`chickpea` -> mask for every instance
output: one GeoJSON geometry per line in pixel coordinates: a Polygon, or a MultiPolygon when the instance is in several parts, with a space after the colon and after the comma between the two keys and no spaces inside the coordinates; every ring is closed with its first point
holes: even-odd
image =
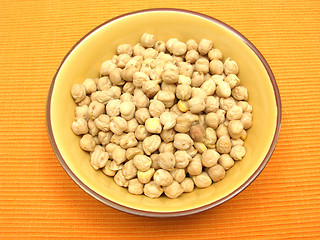
{"type": "Polygon", "coordinates": [[[106,132],[100,131],[98,134],[98,138],[101,145],[104,146],[110,143],[111,138],[113,134],[112,132],[106,132]]]}
{"type": "Polygon", "coordinates": [[[165,106],[162,101],[156,100],[151,100],[150,103],[149,108],[149,112],[152,117],[157,117],[159,118],[161,114],[165,111],[165,106]]]}
{"type": "Polygon", "coordinates": [[[153,59],[157,58],[158,52],[158,51],[152,48],[147,48],[142,54],[143,58],[146,59],[153,59]]]}
{"type": "Polygon", "coordinates": [[[136,138],[135,139],[135,134],[132,132],[129,133],[124,135],[120,140],[120,146],[125,149],[130,148],[137,146],[138,142],[136,138]]]}
{"type": "Polygon", "coordinates": [[[223,135],[225,136],[221,136],[217,141],[216,146],[217,151],[221,154],[225,153],[229,153],[231,149],[231,143],[230,138],[231,137],[223,135]]]}
{"type": "Polygon", "coordinates": [[[152,176],[153,177],[155,170],[154,168],[150,168],[146,171],[142,171],[138,170],[137,177],[138,175],[138,179],[141,183],[145,184],[151,181],[152,176]]]}
{"type": "Polygon", "coordinates": [[[166,47],[169,52],[172,53],[173,44],[175,44],[173,43],[180,41],[176,38],[173,38],[169,39],[166,43],[166,47]]]}
{"type": "Polygon", "coordinates": [[[105,113],[105,106],[103,104],[96,101],[94,101],[90,103],[88,110],[89,117],[94,120],[94,119],[98,118],[101,114],[105,113]]]}
{"type": "Polygon", "coordinates": [[[89,134],[85,134],[85,136],[84,134],[80,140],[80,145],[81,149],[83,149],[85,151],[92,152],[94,150],[95,146],[96,145],[94,139],[93,141],[93,136],[89,134]]]}
{"type": "Polygon", "coordinates": [[[127,92],[123,93],[122,93],[120,97],[121,102],[133,101],[132,100],[133,96],[129,93],[127,92]]]}
{"type": "Polygon", "coordinates": [[[166,47],[165,42],[161,41],[157,41],[155,44],[154,48],[160,52],[165,52],[166,51],[166,47]]]}
{"type": "Polygon", "coordinates": [[[209,53],[208,52],[212,49],[213,45],[213,41],[211,40],[205,39],[201,39],[200,43],[199,41],[198,51],[201,55],[205,55],[209,53]]]}
{"type": "Polygon", "coordinates": [[[97,83],[97,89],[100,91],[105,91],[111,88],[112,84],[112,82],[111,82],[109,77],[106,76],[104,77],[99,78],[98,82],[97,83]]]}
{"type": "Polygon", "coordinates": [[[208,53],[208,56],[210,60],[215,60],[213,59],[221,60],[222,58],[222,54],[220,50],[216,48],[215,49],[211,49],[208,53]]]}
{"type": "Polygon", "coordinates": [[[173,93],[169,91],[164,91],[160,90],[155,96],[154,99],[157,100],[158,100],[164,103],[165,107],[168,108],[172,106],[173,106],[175,100],[175,96],[174,93],[173,93]]]}
{"type": "Polygon", "coordinates": [[[220,119],[220,123],[219,121],[220,124],[225,122],[225,115],[226,111],[222,109],[218,109],[216,112],[216,115],[217,113],[220,119]]]}
{"type": "Polygon", "coordinates": [[[185,150],[189,148],[194,143],[190,136],[186,134],[182,133],[177,133],[174,137],[174,147],[177,149],[181,150],[185,150]]]}
{"type": "MultiPolygon", "coordinates": [[[[161,131],[160,135],[163,141],[167,143],[173,141],[174,139],[175,131],[173,129],[169,129],[167,130],[162,130],[162,133],[161,131]]],[[[161,118],[160,119],[161,121],[161,118]]]]}
{"type": "Polygon", "coordinates": [[[202,154],[204,152],[208,149],[207,148],[205,144],[201,142],[194,142],[194,146],[198,152],[202,154]]]}
{"type": "Polygon", "coordinates": [[[140,149],[136,147],[131,147],[133,148],[128,148],[126,151],[126,159],[130,160],[134,158],[137,155],[143,155],[143,151],[140,149]]]}
{"type": "Polygon", "coordinates": [[[239,101],[243,100],[247,101],[248,99],[248,94],[247,89],[243,86],[238,86],[232,89],[232,95],[235,99],[239,101]]]}
{"type": "Polygon", "coordinates": [[[185,112],[189,111],[189,108],[188,101],[184,101],[180,100],[177,104],[178,108],[181,112],[185,112]]]}
{"type": "Polygon", "coordinates": [[[189,131],[191,127],[192,122],[189,117],[185,114],[182,115],[177,117],[176,120],[176,125],[174,126],[174,130],[181,133],[185,133],[189,131]]]}
{"type": "Polygon", "coordinates": [[[186,117],[186,120],[187,118],[190,122],[191,120],[191,123],[198,122],[200,121],[200,116],[205,116],[204,115],[200,115],[199,117],[199,115],[191,113],[190,111],[187,112],[182,115],[186,117]]]}
{"type": "Polygon", "coordinates": [[[144,94],[142,90],[138,89],[135,89],[134,92],[133,98],[132,100],[134,104],[135,104],[138,109],[141,108],[147,108],[149,105],[149,98],[144,94]]]}
{"type": "Polygon", "coordinates": [[[233,139],[239,139],[243,131],[243,124],[241,120],[231,120],[228,126],[228,130],[230,135],[233,139]]]}
{"type": "Polygon", "coordinates": [[[203,126],[199,124],[195,124],[197,125],[193,125],[190,129],[190,135],[192,139],[196,142],[201,142],[205,136],[205,130],[203,126]]]}
{"type": "Polygon", "coordinates": [[[160,153],[165,152],[169,152],[174,153],[175,151],[175,149],[173,145],[173,142],[165,143],[166,142],[161,142],[159,149],[159,151],[160,153]]]}
{"type": "Polygon", "coordinates": [[[194,183],[192,179],[190,178],[185,178],[180,184],[181,187],[183,188],[184,192],[189,193],[187,192],[192,192],[194,188],[194,183]]]}
{"type": "Polygon", "coordinates": [[[193,158],[198,152],[192,145],[191,147],[186,150],[187,153],[193,158]]]}
{"type": "Polygon", "coordinates": [[[85,98],[76,104],[79,104],[77,105],[81,107],[82,106],[86,106],[84,105],[88,106],[91,102],[91,100],[89,96],[85,96],[85,98]]]}
{"type": "Polygon", "coordinates": [[[148,81],[146,81],[142,87],[142,91],[145,93],[148,98],[152,98],[153,97],[160,91],[160,87],[158,83],[158,81],[152,80],[148,81]]]}
{"type": "Polygon", "coordinates": [[[143,192],[143,187],[144,185],[136,178],[129,180],[128,183],[128,192],[135,195],[141,195],[143,192]]]}
{"type": "Polygon", "coordinates": [[[122,69],[120,68],[113,68],[115,69],[111,70],[109,74],[110,80],[114,85],[124,85],[125,82],[122,80],[121,75],[122,69]]]}
{"type": "Polygon", "coordinates": [[[122,172],[122,170],[119,170],[114,177],[114,180],[116,184],[122,187],[127,187],[128,185],[128,180],[126,179],[125,178],[122,172]]]}
{"type": "Polygon", "coordinates": [[[192,98],[199,97],[203,98],[204,100],[205,101],[207,97],[207,95],[205,91],[200,88],[198,88],[192,87],[192,95],[191,93],[192,98]]]}
{"type": "Polygon", "coordinates": [[[142,108],[138,109],[135,113],[135,117],[137,120],[139,124],[144,124],[147,119],[151,117],[148,109],[146,108],[142,108]]]}
{"type": "Polygon", "coordinates": [[[150,135],[150,133],[149,133],[144,125],[139,125],[136,130],[135,132],[135,136],[139,141],[143,141],[144,139],[150,135]]]}
{"type": "Polygon", "coordinates": [[[171,70],[166,70],[162,72],[161,77],[163,81],[164,82],[168,84],[177,83],[179,78],[178,72],[171,70]]]}
{"type": "Polygon", "coordinates": [[[89,120],[88,107],[87,105],[82,105],[84,106],[77,106],[75,109],[75,119],[82,118],[86,119],[84,120],[89,120]]]}
{"type": "Polygon", "coordinates": [[[126,82],[123,87],[123,92],[126,93],[133,94],[134,90],[134,86],[133,82],[126,82]]]}
{"type": "Polygon", "coordinates": [[[133,73],[133,85],[138,88],[141,88],[144,84],[146,82],[150,80],[147,74],[143,72],[138,72],[140,71],[133,73]]]}
{"type": "Polygon", "coordinates": [[[244,146],[242,145],[244,145],[244,141],[241,139],[236,139],[238,140],[232,139],[231,140],[231,145],[232,147],[238,145],[244,146]]]}
{"type": "Polygon", "coordinates": [[[169,186],[173,181],[173,176],[167,171],[163,169],[159,169],[155,171],[153,178],[155,183],[161,186],[169,186]]]}
{"type": "Polygon", "coordinates": [[[215,96],[208,96],[206,100],[205,101],[205,111],[206,113],[215,112],[218,110],[220,105],[219,101],[219,97],[215,96]]]}
{"type": "Polygon", "coordinates": [[[191,79],[191,86],[194,87],[199,87],[203,84],[205,80],[204,78],[204,74],[196,71],[194,72],[193,73],[191,79]]]}
{"type": "Polygon", "coordinates": [[[173,128],[176,124],[176,120],[177,116],[173,113],[169,112],[163,112],[160,116],[160,122],[163,126],[163,130],[168,130],[173,128]]]}
{"type": "Polygon", "coordinates": [[[241,119],[242,115],[243,111],[242,113],[242,108],[240,106],[236,105],[235,105],[227,111],[227,115],[226,115],[228,120],[236,120],[241,119]]]}
{"type": "Polygon", "coordinates": [[[145,123],[145,126],[148,132],[153,133],[161,133],[162,127],[160,121],[161,120],[157,117],[153,118],[148,118],[145,123]]]}
{"type": "MultiPolygon", "coordinates": [[[[138,69],[134,67],[125,67],[120,73],[120,77],[125,81],[129,82],[133,82],[133,77],[134,73],[138,72],[138,69]]],[[[121,85],[123,85],[122,83],[121,85]]]]}
{"type": "Polygon", "coordinates": [[[112,99],[114,100],[110,100],[106,106],[106,111],[109,116],[114,117],[119,116],[120,112],[120,108],[121,102],[119,99],[112,99]]]}
{"type": "Polygon", "coordinates": [[[244,156],[245,156],[246,152],[246,151],[245,147],[240,145],[235,145],[237,146],[232,147],[230,152],[230,156],[235,160],[239,161],[240,159],[241,161],[244,156]]]}
{"type": "Polygon", "coordinates": [[[220,108],[226,111],[227,111],[232,108],[232,107],[236,105],[236,102],[234,98],[233,97],[229,97],[227,98],[220,98],[220,108]]]}
{"type": "Polygon", "coordinates": [[[191,113],[198,113],[202,112],[205,108],[205,99],[201,97],[194,97],[189,100],[188,99],[188,103],[190,108],[191,113]]]}
{"type": "Polygon", "coordinates": [[[187,167],[189,163],[190,162],[192,161],[192,157],[185,151],[181,150],[179,150],[174,153],[175,161],[175,166],[176,168],[180,168],[183,169],[187,167]]]}
{"type": "Polygon", "coordinates": [[[230,74],[223,80],[226,82],[228,82],[231,88],[232,89],[240,84],[240,79],[234,74],[230,74]]]}
{"type": "Polygon", "coordinates": [[[133,160],[130,160],[126,162],[123,166],[122,171],[123,176],[124,174],[125,179],[129,180],[135,178],[137,175],[137,169],[133,163],[133,160]]]}
{"type": "Polygon", "coordinates": [[[156,41],[156,39],[154,35],[148,33],[144,33],[142,36],[140,41],[141,41],[142,48],[143,47],[145,47],[150,48],[154,46],[156,41]]]}
{"type": "Polygon", "coordinates": [[[129,61],[132,58],[127,54],[120,54],[118,57],[117,67],[122,69],[126,67],[126,65],[129,61]]]}
{"type": "Polygon", "coordinates": [[[77,118],[79,119],[75,119],[72,124],[72,130],[76,135],[80,135],[88,133],[88,128],[87,121],[83,118],[77,118]]]}
{"type": "Polygon", "coordinates": [[[83,82],[82,86],[85,88],[85,92],[88,94],[90,94],[96,91],[97,90],[97,86],[94,80],[92,79],[87,79],[83,82]]]}
{"type": "Polygon", "coordinates": [[[205,137],[204,141],[203,141],[207,148],[215,148],[215,144],[217,139],[217,135],[215,130],[213,128],[207,127],[205,130],[205,137]]]}
{"type": "Polygon", "coordinates": [[[205,74],[209,72],[209,61],[206,59],[198,59],[195,64],[195,70],[201,73],[205,74]]]}
{"type": "Polygon", "coordinates": [[[180,196],[184,191],[183,189],[177,181],[173,181],[169,186],[163,187],[164,192],[166,196],[172,199],[174,199],[180,196]]]}
{"type": "Polygon", "coordinates": [[[202,171],[201,154],[196,154],[193,158],[191,162],[189,164],[187,168],[187,172],[191,175],[195,176],[200,174],[202,171]]]}
{"type": "Polygon", "coordinates": [[[142,56],[142,55],[145,50],[145,48],[141,46],[141,44],[140,43],[136,44],[133,48],[133,55],[136,56],[142,56]]]}
{"type": "Polygon", "coordinates": [[[237,75],[239,71],[239,69],[237,63],[233,60],[230,59],[232,58],[227,58],[224,63],[224,71],[226,75],[233,74],[237,75]]]}
{"type": "Polygon", "coordinates": [[[106,60],[108,61],[104,61],[101,65],[100,70],[100,76],[107,76],[109,75],[111,71],[117,67],[115,63],[114,63],[110,60],[106,60]]]}
{"type": "Polygon", "coordinates": [[[171,50],[172,54],[177,55],[175,56],[180,56],[186,53],[187,49],[187,45],[184,43],[180,41],[174,41],[172,45],[171,50]]]}
{"type": "Polygon", "coordinates": [[[178,116],[184,115],[182,114],[184,113],[180,111],[176,103],[175,105],[174,105],[170,108],[170,112],[171,112],[177,115],[178,116]]]}
{"type": "MultiPolygon", "coordinates": [[[[123,102],[120,104],[119,105],[119,112],[121,113],[121,117],[125,119],[126,120],[130,120],[134,117],[135,111],[135,106],[133,102],[127,101],[128,102],[123,102]]],[[[108,106],[111,101],[110,101],[107,106],[108,108],[108,106]]],[[[119,101],[121,102],[120,99],[119,101]]],[[[107,111],[108,113],[108,110],[107,111]]]]}
{"type": "Polygon", "coordinates": [[[131,56],[133,52],[133,47],[129,44],[122,44],[118,46],[117,49],[117,53],[118,55],[125,54],[129,54],[127,55],[131,56]]]}
{"type": "Polygon", "coordinates": [[[217,164],[216,165],[208,169],[208,174],[213,181],[213,182],[217,182],[224,178],[225,176],[225,170],[221,165],[217,164]]]}
{"type": "Polygon", "coordinates": [[[219,159],[218,161],[219,165],[220,165],[226,170],[230,169],[234,164],[234,160],[231,158],[229,154],[222,154],[219,159]]]}
{"type": "Polygon", "coordinates": [[[109,165],[110,170],[115,171],[121,170],[123,168],[123,164],[118,165],[115,161],[111,161],[110,166],[109,165]]]}
{"type": "Polygon", "coordinates": [[[175,158],[173,154],[174,153],[168,152],[164,152],[159,154],[158,163],[161,168],[167,170],[172,170],[174,168],[175,164],[175,158]]]}
{"type": "Polygon", "coordinates": [[[158,163],[159,155],[160,154],[152,154],[150,157],[152,161],[152,163],[151,167],[155,169],[160,169],[160,167],[158,163]]]}
{"type": "Polygon", "coordinates": [[[189,41],[188,39],[186,43],[188,51],[192,50],[196,50],[198,49],[198,45],[196,41],[197,40],[191,39],[189,39],[189,41]]]}
{"type": "Polygon", "coordinates": [[[105,152],[101,146],[96,146],[91,154],[91,164],[94,169],[97,170],[104,167],[106,165],[109,155],[105,152]]]}
{"type": "Polygon", "coordinates": [[[178,85],[179,84],[186,84],[190,86],[191,84],[191,78],[189,76],[179,75],[178,85]]]}
{"type": "MultiPolygon", "coordinates": [[[[228,98],[231,94],[231,89],[229,83],[228,83],[224,81],[218,83],[216,89],[216,93],[219,97],[224,98],[228,98]]],[[[235,88],[232,90],[233,91],[235,88]]]]}
{"type": "Polygon", "coordinates": [[[186,55],[185,56],[186,61],[192,64],[196,62],[199,58],[199,53],[195,50],[192,49],[192,50],[187,51],[186,55]]]}
{"type": "Polygon", "coordinates": [[[110,160],[108,160],[105,166],[105,167],[102,168],[102,172],[106,175],[112,177],[116,174],[116,171],[110,169],[110,165],[112,161],[110,160]]]}
{"type": "Polygon", "coordinates": [[[156,135],[152,135],[148,137],[146,137],[143,141],[143,148],[144,152],[148,155],[150,155],[158,149],[161,143],[161,139],[160,136],[156,135]]]}
{"type": "Polygon", "coordinates": [[[91,94],[91,102],[92,100],[91,104],[96,101],[97,101],[102,104],[106,104],[111,100],[115,98],[115,94],[112,90],[111,92],[111,88],[105,91],[101,91],[97,92],[91,94]]]}
{"type": "Polygon", "coordinates": [[[212,183],[212,181],[210,177],[207,172],[202,172],[202,173],[196,176],[193,176],[192,178],[195,184],[198,188],[205,188],[209,187],[212,183]]]}
{"type": "Polygon", "coordinates": [[[243,124],[243,128],[245,129],[249,129],[252,126],[253,122],[252,118],[252,114],[248,112],[244,112],[242,115],[240,120],[241,120],[243,124]]]}
{"type": "Polygon", "coordinates": [[[217,74],[222,74],[224,69],[223,63],[219,60],[218,59],[214,59],[210,61],[209,68],[210,72],[212,75],[217,74]]]}
{"type": "Polygon", "coordinates": [[[184,76],[190,78],[192,75],[194,70],[194,66],[187,62],[181,62],[179,63],[178,64],[179,74],[179,78],[178,83],[180,80],[180,76],[184,76]]]}
{"type": "Polygon", "coordinates": [[[160,185],[157,184],[153,181],[150,182],[144,185],[144,193],[147,197],[152,198],[156,198],[160,197],[163,192],[163,190],[160,186],[160,185]]]}
{"type": "Polygon", "coordinates": [[[112,153],[112,157],[114,161],[115,161],[117,165],[119,165],[124,162],[126,161],[126,153],[125,149],[124,149],[117,145],[118,146],[115,146],[112,153]]]}
{"type": "Polygon", "coordinates": [[[148,170],[151,166],[152,162],[150,158],[144,155],[136,155],[133,159],[133,163],[136,168],[141,171],[143,171],[143,172],[148,170]]]}
{"type": "Polygon", "coordinates": [[[214,129],[216,129],[218,127],[220,120],[220,119],[217,113],[211,112],[212,113],[208,113],[205,117],[205,121],[206,125],[214,129]]]}
{"type": "Polygon", "coordinates": [[[214,150],[212,149],[208,149],[210,150],[206,150],[202,155],[202,162],[203,166],[211,168],[209,167],[211,167],[217,164],[218,160],[220,156],[220,154],[214,150]]]}
{"type": "Polygon", "coordinates": [[[205,92],[207,96],[209,96],[213,95],[216,89],[216,86],[214,81],[212,80],[214,79],[209,79],[203,83],[200,88],[205,92]]]}
{"type": "Polygon", "coordinates": [[[109,154],[109,158],[112,159],[113,159],[113,152],[115,148],[117,145],[113,143],[108,143],[105,147],[105,151],[109,154]]]}
{"type": "Polygon", "coordinates": [[[168,91],[173,93],[174,95],[176,92],[176,84],[169,84],[165,82],[162,82],[161,85],[161,90],[164,91],[168,91]]]}
{"type": "Polygon", "coordinates": [[[128,126],[127,122],[124,118],[120,117],[112,117],[111,120],[110,125],[110,129],[113,133],[117,135],[121,135],[125,130],[126,132],[126,130],[128,126]]]}
{"type": "Polygon", "coordinates": [[[139,124],[138,123],[136,119],[134,118],[128,121],[127,122],[127,130],[126,128],[125,132],[135,132],[139,124]]]}
{"type": "Polygon", "coordinates": [[[182,85],[178,85],[176,89],[176,95],[178,99],[185,100],[189,100],[191,96],[191,86],[190,86],[186,84],[180,84],[182,85]]]}
{"type": "Polygon", "coordinates": [[[185,169],[180,169],[176,168],[171,171],[170,172],[173,177],[173,180],[178,181],[176,182],[180,183],[186,178],[186,174],[185,169]]]}

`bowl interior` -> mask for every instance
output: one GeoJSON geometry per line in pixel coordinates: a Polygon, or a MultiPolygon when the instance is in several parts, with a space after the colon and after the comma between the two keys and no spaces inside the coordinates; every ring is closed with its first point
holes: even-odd
{"type": "Polygon", "coordinates": [[[277,120],[277,106],[273,87],[265,67],[257,56],[244,41],[233,32],[222,25],[199,16],[188,13],[173,11],[153,11],[133,14],[118,18],[100,27],[89,34],[72,50],[59,69],[55,79],[52,92],[49,119],[51,123],[54,140],[57,146],[56,152],[60,152],[63,159],[59,159],[80,181],[90,189],[94,191],[96,197],[103,201],[112,202],[117,206],[135,210],[162,213],[186,211],[214,203],[229,197],[231,193],[236,193],[263,163],[272,143],[276,128],[277,120]],[[111,178],[106,176],[100,171],[96,171],[90,166],[89,154],[81,150],[79,146],[79,138],[72,133],[71,124],[74,119],[74,112],[75,104],[70,94],[71,86],[76,83],[81,83],[84,79],[97,77],[101,63],[113,56],[118,45],[124,43],[136,44],[144,32],[153,33],[157,39],[165,41],[170,38],[175,37],[183,41],[193,38],[198,41],[202,38],[212,39],[215,46],[222,51],[224,58],[230,57],[238,63],[240,71],[239,76],[242,85],[247,86],[249,93],[249,102],[253,107],[253,126],[248,132],[248,136],[245,142],[247,153],[244,159],[236,163],[234,167],[227,171],[226,178],[206,189],[197,189],[191,193],[184,194],[177,199],[170,199],[163,197],[156,199],[150,199],[146,197],[130,195],[125,188],[118,187],[111,178]]]}

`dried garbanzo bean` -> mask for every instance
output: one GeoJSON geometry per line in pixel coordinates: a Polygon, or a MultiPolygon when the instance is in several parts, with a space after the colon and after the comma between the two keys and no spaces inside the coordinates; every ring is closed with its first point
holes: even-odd
{"type": "Polygon", "coordinates": [[[107,132],[100,131],[98,134],[98,138],[101,145],[104,146],[105,146],[110,143],[110,140],[113,134],[113,133],[109,131],[107,132]]]}
{"type": "MultiPolygon", "coordinates": [[[[130,120],[134,117],[135,111],[135,106],[133,102],[129,101],[125,101],[121,103],[119,107],[119,110],[121,114],[121,117],[128,121],[129,120],[130,120]]],[[[110,103],[109,101],[108,105],[110,103]]]]}
{"type": "Polygon", "coordinates": [[[135,132],[139,124],[138,123],[136,119],[134,118],[128,121],[127,122],[127,130],[126,128],[125,132],[135,132]]]}
{"type": "Polygon", "coordinates": [[[132,147],[134,148],[128,148],[126,151],[126,158],[129,160],[133,159],[136,155],[143,155],[143,150],[140,149],[136,147],[132,147]]]}
{"type": "Polygon", "coordinates": [[[141,183],[145,184],[150,182],[154,174],[155,170],[154,168],[150,168],[146,171],[142,171],[138,170],[137,175],[138,179],[141,183]]]}
{"type": "Polygon", "coordinates": [[[154,35],[148,33],[144,33],[142,36],[140,42],[141,40],[141,45],[144,47],[151,48],[149,47],[153,47],[156,41],[156,39],[154,35]]]}
{"type": "Polygon", "coordinates": [[[248,99],[248,94],[247,89],[243,86],[238,86],[232,89],[232,95],[235,99],[239,101],[243,100],[247,101],[248,99]]]}
{"type": "Polygon", "coordinates": [[[104,104],[101,103],[97,101],[92,101],[89,106],[88,111],[89,116],[91,119],[95,119],[99,117],[100,115],[105,113],[105,108],[104,104]]]}
{"type": "Polygon", "coordinates": [[[91,154],[91,164],[94,169],[97,170],[104,167],[106,164],[109,157],[108,153],[104,152],[104,150],[102,146],[96,146],[91,154]]]}
{"type": "Polygon", "coordinates": [[[200,124],[197,124],[193,125],[190,129],[190,135],[192,139],[196,142],[202,142],[203,138],[204,140],[205,135],[205,131],[204,127],[200,124]]]}
{"type": "Polygon", "coordinates": [[[176,90],[176,94],[177,98],[186,101],[184,100],[189,100],[191,97],[192,89],[190,85],[186,84],[181,84],[177,86],[176,90]]]}
{"type": "Polygon", "coordinates": [[[210,60],[216,59],[221,60],[222,58],[222,54],[220,50],[216,48],[215,49],[211,49],[208,53],[208,56],[210,60]]]}
{"type": "Polygon", "coordinates": [[[191,113],[198,113],[202,112],[205,108],[205,99],[201,97],[194,97],[189,100],[188,99],[188,103],[191,113]]]}
{"type": "Polygon", "coordinates": [[[144,185],[136,178],[129,180],[128,183],[128,192],[132,194],[137,195],[143,194],[143,187],[144,185]]]}
{"type": "Polygon", "coordinates": [[[167,170],[161,169],[157,169],[159,170],[156,170],[153,176],[153,179],[155,183],[161,186],[169,186],[173,181],[173,177],[167,170]]]}
{"type": "Polygon", "coordinates": [[[209,187],[212,183],[212,181],[208,174],[206,172],[202,172],[202,173],[196,176],[192,176],[194,177],[192,178],[195,184],[198,188],[205,188],[209,187]]]}
{"type": "Polygon", "coordinates": [[[175,113],[169,112],[163,112],[160,116],[160,122],[163,126],[163,130],[167,130],[171,129],[176,125],[176,121],[177,115],[175,113]]]}
{"type": "Polygon", "coordinates": [[[218,162],[222,167],[226,170],[230,169],[233,165],[234,167],[234,161],[230,156],[229,154],[222,154],[219,159],[218,162]]]}
{"type": "Polygon", "coordinates": [[[192,192],[194,188],[194,183],[192,179],[190,178],[185,178],[180,184],[181,187],[183,188],[184,192],[189,193],[187,192],[192,192]]]}
{"type": "Polygon", "coordinates": [[[176,132],[175,131],[174,129],[169,129],[167,130],[162,130],[160,134],[161,138],[163,141],[169,143],[167,142],[172,142],[174,140],[174,136],[176,132]]]}
{"type": "Polygon", "coordinates": [[[129,180],[135,178],[137,174],[137,170],[138,171],[133,162],[133,160],[130,160],[128,161],[123,165],[122,172],[125,178],[125,179],[129,180]]]}
{"type": "Polygon", "coordinates": [[[80,147],[85,151],[92,152],[94,150],[95,146],[96,145],[94,139],[93,141],[93,136],[89,134],[85,134],[85,136],[84,134],[80,140],[80,147]]]}
{"type": "Polygon", "coordinates": [[[172,199],[174,199],[180,196],[184,191],[184,190],[177,181],[173,181],[169,186],[163,187],[164,192],[166,196],[172,199]]]}
{"type": "Polygon", "coordinates": [[[152,117],[157,117],[159,118],[161,114],[165,111],[165,106],[162,101],[156,100],[151,100],[150,103],[149,108],[149,112],[152,117]]]}
{"type": "Polygon", "coordinates": [[[139,108],[135,113],[135,117],[137,120],[139,124],[144,124],[147,119],[151,117],[151,116],[149,112],[148,108],[139,108]]]}
{"type": "Polygon", "coordinates": [[[86,96],[86,90],[84,86],[85,85],[75,84],[74,84],[71,89],[71,94],[76,103],[77,103],[83,100],[86,96]]]}
{"type": "Polygon", "coordinates": [[[160,197],[163,192],[163,190],[160,185],[157,184],[153,181],[150,182],[144,185],[144,193],[147,197],[152,198],[156,198],[160,197]]]}
{"type": "Polygon", "coordinates": [[[194,176],[199,175],[202,171],[202,166],[203,168],[201,161],[201,154],[196,154],[193,158],[191,162],[189,164],[187,168],[187,172],[191,175],[194,176]]]}
{"type": "Polygon", "coordinates": [[[79,135],[85,134],[88,133],[88,126],[87,121],[83,118],[78,118],[74,120],[72,124],[72,130],[74,134],[79,135]]]}
{"type": "Polygon", "coordinates": [[[220,60],[216,59],[212,59],[214,60],[211,60],[209,65],[210,73],[214,75],[215,74],[222,74],[223,72],[223,64],[220,60]]]}
{"type": "Polygon", "coordinates": [[[217,164],[218,160],[220,156],[220,154],[216,151],[212,149],[207,149],[209,150],[204,151],[202,155],[202,162],[203,166],[207,167],[211,167],[217,164]]]}
{"type": "Polygon", "coordinates": [[[237,63],[233,60],[230,59],[232,58],[227,58],[224,63],[224,71],[226,75],[233,74],[238,74],[239,70],[237,63]]]}
{"type": "Polygon", "coordinates": [[[213,182],[217,182],[224,178],[225,176],[225,170],[221,165],[217,164],[216,165],[208,169],[208,174],[213,181],[213,182]]]}
{"type": "Polygon", "coordinates": [[[136,128],[135,132],[135,136],[139,141],[143,141],[144,139],[150,135],[150,133],[149,133],[144,125],[140,125],[136,128]]]}
{"type": "Polygon", "coordinates": [[[133,163],[138,170],[143,171],[147,171],[151,166],[152,162],[150,158],[144,155],[136,155],[133,159],[133,163]]]}
{"type": "Polygon", "coordinates": [[[160,136],[156,135],[152,135],[148,137],[146,137],[143,141],[143,148],[144,152],[148,155],[150,155],[158,149],[161,143],[161,139],[160,136]]]}
{"type": "Polygon", "coordinates": [[[185,56],[186,61],[192,64],[196,62],[199,58],[199,54],[196,50],[192,49],[188,51],[187,52],[185,56]]]}
{"type": "Polygon", "coordinates": [[[161,133],[162,129],[161,123],[160,122],[160,118],[156,117],[152,118],[148,118],[145,123],[145,126],[148,132],[153,133],[161,133]]]}
{"type": "Polygon", "coordinates": [[[105,114],[101,114],[99,117],[94,120],[94,122],[97,127],[98,128],[102,131],[106,132],[110,130],[110,118],[109,116],[105,114]]]}
{"type": "Polygon", "coordinates": [[[213,45],[213,41],[211,40],[205,39],[201,39],[201,41],[199,43],[198,47],[198,51],[201,55],[205,55],[212,49],[213,45]]]}
{"type": "Polygon", "coordinates": [[[241,120],[243,124],[243,128],[245,129],[249,129],[252,126],[253,122],[252,118],[252,114],[248,112],[244,112],[242,115],[240,120],[241,120]]]}
{"type": "Polygon", "coordinates": [[[137,146],[138,142],[136,138],[135,139],[135,134],[132,132],[125,134],[120,140],[120,146],[125,149],[131,148],[137,146]]]}
{"type": "Polygon", "coordinates": [[[246,149],[243,147],[245,146],[237,145],[233,147],[232,147],[230,152],[230,156],[235,160],[243,160],[241,159],[245,156],[246,152],[246,149]]]}
{"type": "Polygon", "coordinates": [[[161,168],[167,170],[172,170],[174,168],[175,164],[175,158],[173,154],[174,153],[168,152],[164,152],[159,154],[158,163],[161,168]]]}
{"type": "Polygon", "coordinates": [[[128,185],[128,181],[124,176],[122,172],[122,169],[120,170],[115,174],[114,179],[115,183],[120,186],[125,187],[129,186],[128,185]]]}
{"type": "Polygon", "coordinates": [[[110,123],[110,129],[113,133],[117,135],[121,135],[124,131],[126,131],[128,124],[127,126],[127,122],[124,118],[120,117],[112,117],[110,123]]]}
{"type": "Polygon", "coordinates": [[[95,120],[89,119],[88,124],[89,133],[93,136],[97,136],[100,130],[99,129],[95,124],[94,121],[95,120]]]}
{"type": "Polygon", "coordinates": [[[217,140],[216,147],[217,151],[222,154],[225,153],[229,153],[231,149],[231,144],[230,137],[225,135],[223,136],[222,136],[217,140]]]}

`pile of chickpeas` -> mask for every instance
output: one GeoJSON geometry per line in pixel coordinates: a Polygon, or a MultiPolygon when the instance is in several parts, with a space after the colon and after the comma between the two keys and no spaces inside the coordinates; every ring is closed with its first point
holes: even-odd
{"type": "Polygon", "coordinates": [[[100,79],[87,79],[81,84],[73,84],[71,94],[77,105],[75,112],[75,119],[72,124],[72,129],[75,134],[81,136],[80,147],[90,153],[91,166],[96,170],[101,169],[103,173],[114,178],[115,183],[122,187],[126,187],[131,194],[143,194],[151,198],[159,198],[163,193],[170,198],[178,198],[182,193],[193,191],[195,187],[206,188],[224,178],[227,170],[246,155],[244,141],[247,135],[246,130],[252,126],[252,107],[248,102],[248,93],[246,88],[240,85],[240,80],[237,76],[239,71],[237,63],[228,57],[223,60],[222,52],[213,46],[213,41],[204,38],[198,43],[192,38],[185,43],[175,38],[158,42],[153,34],[143,33],[140,43],[133,46],[129,44],[118,45],[116,55],[102,63],[100,70],[100,79]]]}

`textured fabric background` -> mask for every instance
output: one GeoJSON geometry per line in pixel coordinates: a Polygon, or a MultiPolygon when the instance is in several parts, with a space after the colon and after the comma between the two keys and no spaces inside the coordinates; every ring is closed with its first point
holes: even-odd
{"type": "Polygon", "coordinates": [[[0,5],[0,239],[12,238],[21,239],[67,238],[72,239],[97,239],[101,238],[114,239],[140,238],[149,239],[213,239],[270,239],[274,238],[303,239],[320,239],[320,121],[320,70],[320,1],[277,1],[273,0],[255,1],[246,0],[242,1],[167,1],[70,1],[27,1],[1,0],[0,5]],[[274,154],[261,175],[243,192],[231,200],[211,210],[191,216],[171,219],[155,219],[133,216],[113,209],[97,201],[80,189],[69,177],[60,165],[52,150],[47,136],[45,120],[45,107],[48,88],[52,78],[61,60],[75,42],[94,27],[115,16],[131,11],[153,7],[166,7],[183,8],[207,14],[225,22],[244,34],[263,54],[272,68],[281,93],[283,109],[283,117],[280,137],[274,154]]]}

